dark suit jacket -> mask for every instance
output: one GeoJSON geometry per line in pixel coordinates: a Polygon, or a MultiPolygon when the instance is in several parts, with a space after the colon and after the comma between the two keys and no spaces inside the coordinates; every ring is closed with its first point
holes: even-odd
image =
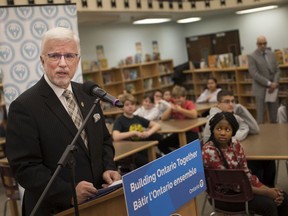
{"type": "Polygon", "coordinates": [[[269,66],[267,63],[265,59],[259,49],[256,49],[252,54],[248,55],[248,58],[249,72],[253,79],[252,86],[252,91],[255,97],[256,96],[260,96],[264,98],[265,92],[268,87],[267,84],[268,80],[269,81],[277,83],[279,82],[280,70],[274,53],[269,50],[266,50],[266,54],[269,62],[269,66]]]}
{"type": "MultiPolygon", "coordinates": [[[[40,81],[21,95],[10,105],[7,130],[7,156],[15,176],[20,185],[25,188],[24,201],[24,215],[29,215],[56,168],[58,162],[67,145],[71,143],[77,132],[77,130],[71,118],[54,92],[43,78],[40,81]]],[[[83,180],[92,182],[97,189],[103,184],[102,173],[106,170],[117,170],[113,161],[114,155],[114,150],[111,137],[106,127],[103,115],[100,106],[97,105],[85,128],[88,136],[89,148],[89,152],[80,137],[77,142],[78,150],[74,155],[76,162],[75,173],[76,171],[76,184],[83,180]],[[99,121],[95,123],[93,115],[98,112],[101,116],[99,121]]],[[[37,215],[50,215],[53,213],[61,211],[70,207],[72,192],[70,181],[70,172],[68,168],[63,168],[59,175],[49,191],[37,215]]],[[[95,99],[82,91],[82,84],[72,83],[72,88],[84,118],[86,117],[95,99]]]]}

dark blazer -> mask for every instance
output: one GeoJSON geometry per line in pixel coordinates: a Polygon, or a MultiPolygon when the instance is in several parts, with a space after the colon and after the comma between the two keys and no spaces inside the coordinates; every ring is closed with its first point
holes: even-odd
{"type": "MultiPolygon", "coordinates": [[[[23,207],[23,215],[29,215],[56,168],[58,162],[67,145],[71,143],[77,132],[77,130],[71,118],[54,92],[42,76],[40,81],[31,88],[18,97],[10,106],[8,118],[7,133],[7,156],[15,176],[20,185],[25,188],[23,207]]],[[[78,151],[74,154],[76,162],[75,171],[76,184],[83,180],[92,182],[96,188],[99,188],[103,182],[102,177],[103,172],[107,170],[117,170],[113,161],[114,155],[114,150],[111,137],[106,127],[105,122],[100,106],[97,105],[85,128],[88,138],[89,151],[85,146],[81,138],[77,140],[78,151]],[[102,116],[99,121],[95,122],[92,115],[98,113],[102,116]]],[[[70,181],[70,172],[68,168],[63,168],[56,180],[49,191],[37,215],[49,215],[66,209],[70,207],[72,192],[70,181]]],[[[72,83],[72,89],[84,118],[86,117],[95,99],[82,91],[82,84],[72,83]]]]}
{"type": "Polygon", "coordinates": [[[266,89],[269,87],[267,85],[268,81],[269,81],[277,83],[279,82],[280,70],[274,53],[269,50],[266,50],[266,54],[269,62],[269,66],[267,63],[265,59],[259,49],[256,49],[252,54],[248,55],[248,58],[249,72],[253,79],[252,86],[252,91],[254,95],[255,96],[259,96],[264,97],[266,89]]]}

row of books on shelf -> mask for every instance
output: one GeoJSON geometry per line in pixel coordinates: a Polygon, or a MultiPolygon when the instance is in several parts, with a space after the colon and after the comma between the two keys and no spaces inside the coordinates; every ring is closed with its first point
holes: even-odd
{"type": "Polygon", "coordinates": [[[159,69],[160,75],[169,74],[173,72],[173,70],[172,72],[169,64],[159,64],[159,69]]]}
{"type": "MultiPolygon", "coordinates": [[[[248,58],[246,54],[236,56],[235,59],[232,53],[223,53],[225,54],[210,55],[209,54],[207,59],[208,60],[202,59],[200,63],[200,68],[226,68],[230,68],[235,66],[244,67],[248,67],[248,58]],[[206,63],[207,60],[207,64],[206,63]]],[[[285,48],[281,49],[275,49],[274,53],[275,53],[278,63],[279,64],[288,64],[288,48],[285,48]]]]}
{"type": "Polygon", "coordinates": [[[136,80],[138,77],[138,70],[136,69],[125,69],[123,72],[123,76],[124,80],[128,81],[131,80],[136,80]]]}

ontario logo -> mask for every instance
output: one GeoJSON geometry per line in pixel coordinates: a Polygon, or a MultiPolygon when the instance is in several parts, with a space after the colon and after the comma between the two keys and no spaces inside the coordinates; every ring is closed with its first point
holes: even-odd
{"type": "Polygon", "coordinates": [[[16,7],[16,13],[20,20],[28,20],[32,18],[34,14],[34,8],[32,7],[16,7]]]}

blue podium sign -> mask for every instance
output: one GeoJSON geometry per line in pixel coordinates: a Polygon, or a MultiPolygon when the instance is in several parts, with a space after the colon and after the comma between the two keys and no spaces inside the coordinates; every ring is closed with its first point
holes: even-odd
{"type": "Polygon", "coordinates": [[[153,161],[146,165],[123,176],[123,184],[128,216],[166,216],[172,213],[206,189],[206,185],[203,165],[202,161],[202,157],[199,140],[196,140],[158,159],[153,161]]]}

